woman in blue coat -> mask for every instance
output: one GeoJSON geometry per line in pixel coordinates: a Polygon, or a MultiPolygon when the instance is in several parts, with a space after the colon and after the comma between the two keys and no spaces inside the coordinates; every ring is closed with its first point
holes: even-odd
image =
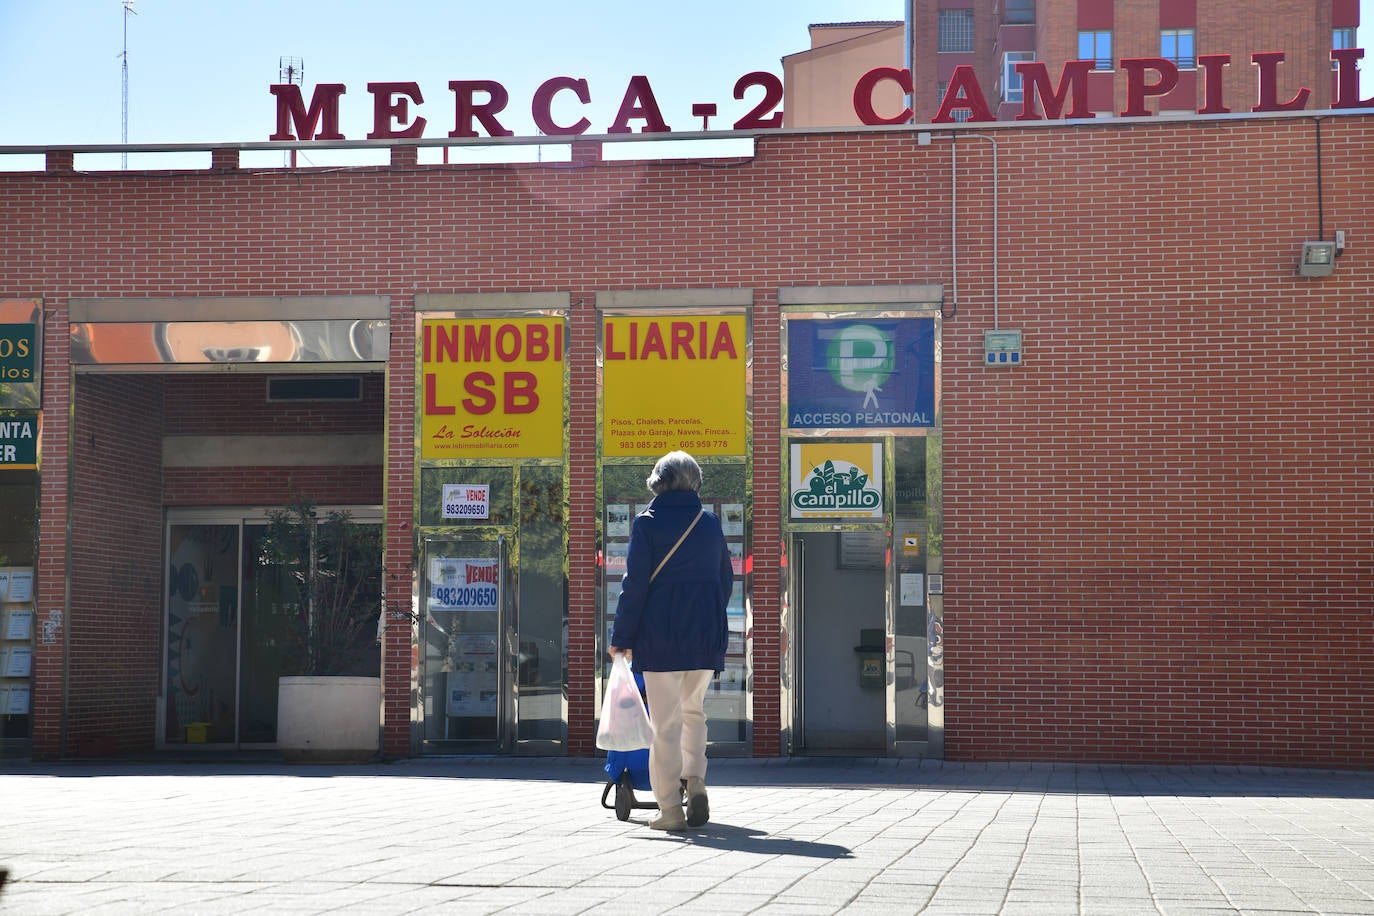
{"type": "Polygon", "coordinates": [[[733,566],[718,517],[703,508],[698,493],[702,481],[700,465],[686,452],[676,450],[660,458],[646,482],[655,498],[632,523],[626,566],[609,647],[610,654],[629,653],[636,670],[642,672],[655,737],[650,750],[650,780],[660,814],[649,826],[662,830],[681,830],[706,823],[710,813],[705,787],[707,731],[703,703],[712,677],[723,669],[728,636],[726,609],[733,586],[733,566]],[[687,803],[685,815],[680,800],[680,780],[686,780],[687,803]]]}

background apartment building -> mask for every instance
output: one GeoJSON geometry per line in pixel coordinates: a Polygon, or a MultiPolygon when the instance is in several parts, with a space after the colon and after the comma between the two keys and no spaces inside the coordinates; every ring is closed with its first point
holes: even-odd
{"type": "MultiPolygon", "coordinates": [[[[1204,106],[1206,55],[1230,54],[1230,64],[1211,63],[1222,79],[1222,103],[1234,113],[1250,112],[1258,96],[1258,67],[1250,61],[1252,53],[1284,52],[1283,62],[1277,65],[1277,100],[1286,102],[1305,86],[1313,91],[1306,108],[1328,109],[1335,89],[1331,49],[1356,47],[1359,0],[1237,0],[1231,3],[1202,0],[906,0],[906,21],[814,24],[810,28],[811,48],[784,58],[785,110],[789,128],[858,125],[851,94],[859,75],[880,66],[910,69],[912,82],[911,108],[918,123],[932,120],[958,66],[972,67],[992,113],[1000,120],[1012,120],[1022,109],[1022,81],[1014,65],[1024,61],[1044,61],[1053,82],[1068,60],[1093,60],[1088,82],[1088,108],[1098,117],[1117,115],[1126,109],[1127,82],[1116,73],[1122,59],[1160,57],[1178,65],[1178,82],[1168,93],[1145,100],[1152,113],[1188,113],[1204,106]]],[[[887,117],[900,112],[906,104],[894,81],[884,81],[874,96],[875,110],[887,117]]],[[[969,111],[958,108],[955,119],[968,119],[969,111]]]]}

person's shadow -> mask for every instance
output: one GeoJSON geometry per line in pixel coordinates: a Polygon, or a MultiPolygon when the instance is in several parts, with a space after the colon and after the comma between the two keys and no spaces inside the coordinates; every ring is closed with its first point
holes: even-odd
{"type": "Polygon", "coordinates": [[[689,843],[715,849],[735,851],[764,855],[785,855],[836,860],[853,858],[851,849],[839,845],[771,836],[759,830],[712,822],[698,828],[693,828],[683,832],[672,832],[654,839],[682,840],[689,843]]]}

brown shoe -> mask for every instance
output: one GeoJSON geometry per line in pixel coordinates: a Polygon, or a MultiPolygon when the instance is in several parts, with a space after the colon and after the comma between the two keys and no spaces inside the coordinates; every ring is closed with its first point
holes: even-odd
{"type": "Polygon", "coordinates": [[[699,827],[709,822],[709,803],[704,784],[704,780],[699,777],[688,777],[686,793],[687,795],[685,821],[687,827],[699,827]]]}

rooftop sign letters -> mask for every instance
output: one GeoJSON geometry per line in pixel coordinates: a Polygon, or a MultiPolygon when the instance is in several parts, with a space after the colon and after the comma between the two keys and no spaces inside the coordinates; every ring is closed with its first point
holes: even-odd
{"type": "MultiPolygon", "coordinates": [[[[1053,85],[1045,62],[1022,61],[1013,65],[1023,81],[1022,109],[1015,120],[1095,118],[1088,106],[1088,81],[1094,61],[1067,61],[1053,85]]],[[[344,140],[339,115],[345,84],[316,84],[308,106],[298,84],[276,84],[269,88],[276,101],[276,129],[269,140],[344,140]]],[[[448,138],[506,137],[514,134],[500,120],[510,101],[509,91],[497,80],[451,80],[453,119],[448,138]]],[[[423,138],[429,119],[411,111],[426,100],[417,82],[371,82],[366,86],[372,97],[373,123],[367,139],[396,140],[423,138]]],[[[1165,57],[1121,58],[1117,72],[1100,75],[1126,80],[1128,101],[1122,117],[1149,116],[1146,99],[1168,94],[1179,84],[1179,66],[1165,57]]],[[[775,74],[757,70],[740,77],[732,91],[737,102],[749,97],[753,106],[731,125],[734,130],[753,131],[783,128],[783,81],[775,74]]],[[[559,75],[543,82],[533,94],[529,109],[538,131],[549,136],[579,136],[594,127],[586,116],[571,123],[558,123],[553,115],[554,98],[569,93],[584,106],[592,101],[588,80],[559,75]]],[[[604,129],[607,134],[631,134],[637,121],[643,134],[672,132],[646,75],[631,76],[613,122],[604,129]]],[[[879,67],[865,73],[854,86],[854,111],[864,125],[897,125],[919,120],[924,115],[909,108],[889,116],[874,109],[873,90],[884,81],[895,81],[909,97],[914,90],[910,69],[879,67]]],[[[967,111],[972,122],[997,120],[971,66],[957,66],[931,124],[954,123],[956,111],[967,111]]],[[[1303,87],[1287,100],[1278,97],[1278,76],[1285,52],[1256,52],[1249,57],[1258,74],[1258,96],[1252,112],[1305,110],[1312,91],[1303,87]]],[[[1359,98],[1358,62],[1365,54],[1361,48],[1343,48],[1329,52],[1337,67],[1334,109],[1373,108],[1374,99],[1359,98]]],[[[1232,64],[1231,54],[1208,54],[1196,58],[1205,98],[1197,114],[1223,114],[1232,111],[1222,102],[1226,68],[1232,64]]],[[[716,103],[693,103],[690,115],[701,118],[703,131],[719,112],[716,103]]]]}

